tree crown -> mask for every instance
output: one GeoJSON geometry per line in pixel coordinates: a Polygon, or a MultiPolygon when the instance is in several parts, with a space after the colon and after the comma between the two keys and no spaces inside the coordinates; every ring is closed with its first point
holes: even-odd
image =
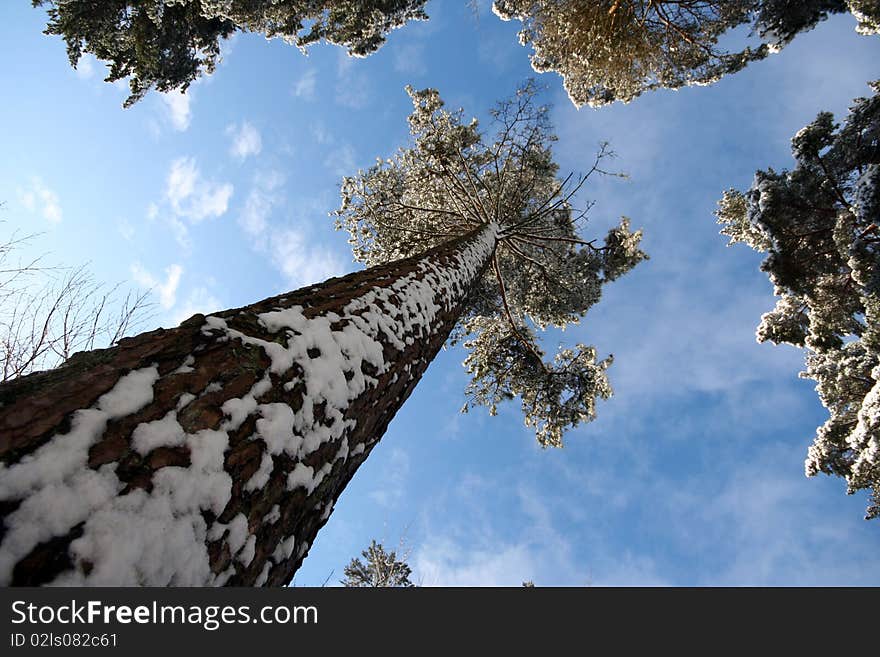
{"type": "Polygon", "coordinates": [[[504,20],[519,19],[524,25],[519,37],[523,45],[532,44],[532,66],[539,72],[555,71],[562,75],[571,100],[577,105],[604,105],[617,100],[628,102],[648,90],[710,83],[780,49],[799,33],[813,27],[829,14],[851,10],[860,21],[858,30],[865,34],[876,32],[880,23],[880,6],[873,0],[604,0],[592,2],[577,0],[494,0],[493,9],[504,20]],[[740,26],[749,26],[757,42],[732,52],[720,42],[740,26]]]}
{"type": "Polygon", "coordinates": [[[830,113],[824,112],[792,138],[792,152],[797,165],[790,171],[758,171],[749,191],[728,190],[720,201],[717,216],[731,244],[741,242],[767,255],[761,267],[769,276],[779,300],[774,310],[762,316],[756,339],[808,348],[807,370],[801,375],[816,381],[821,401],[829,410],[830,418],[818,431],[806,463],[807,474],[826,473],[845,477],[850,492],[870,488],[874,494],[868,517],[880,516],[880,271],[880,82],[874,81],[874,97],[857,99],[843,125],[838,125],[830,113]]]}
{"type": "Polygon", "coordinates": [[[221,42],[237,31],[260,32],[268,38],[279,37],[303,49],[312,44],[324,41],[347,48],[351,56],[367,56],[385,43],[387,33],[411,20],[428,19],[423,9],[426,0],[105,0],[32,0],[34,6],[48,5],[49,22],[45,33],[64,37],[71,65],[75,66],[84,53],[90,53],[109,63],[108,83],[129,77],[130,95],[125,102],[126,107],[138,101],[153,87],[163,92],[178,89],[185,91],[200,75],[213,73],[221,53],[221,42]]]}
{"type": "Polygon", "coordinates": [[[563,430],[595,417],[595,398],[606,398],[612,394],[605,372],[612,359],[597,360],[596,350],[583,344],[561,349],[547,362],[534,331],[577,323],[600,298],[602,285],[617,278],[646,257],[639,247],[641,231],[631,232],[627,218],[608,233],[603,244],[582,239],[577,232],[590,206],[574,208],[575,195],[592,175],[606,173],[602,164],[612,153],[603,144],[587,174],[560,178],[551,147],[555,139],[549,126],[548,107],[536,103],[537,86],[529,81],[511,98],[498,104],[491,113],[492,135],[486,136],[475,119],[465,123],[462,111],[448,112],[436,90],[408,90],[414,108],[409,120],[413,143],[342,182],[342,205],[336,212],[337,227],[348,230],[355,259],[370,265],[406,257],[487,223],[498,224],[500,232],[495,253],[451,339],[464,341],[468,354],[464,364],[472,379],[466,391],[470,403],[487,406],[493,415],[499,402],[520,396],[527,426],[534,427],[541,445],[561,446],[563,430]]]}
{"type": "Polygon", "coordinates": [[[347,587],[412,587],[416,586],[410,581],[411,569],[404,559],[399,559],[394,551],[387,552],[382,544],[372,540],[370,546],[362,551],[363,561],[355,557],[344,569],[345,579],[340,582],[347,587]]]}

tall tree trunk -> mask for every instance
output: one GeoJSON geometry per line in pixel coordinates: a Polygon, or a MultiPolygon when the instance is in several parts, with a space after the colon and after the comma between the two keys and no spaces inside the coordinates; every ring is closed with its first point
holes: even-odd
{"type": "Polygon", "coordinates": [[[340,494],[383,433],[449,335],[495,248],[498,227],[492,223],[419,256],[372,268],[209,317],[197,315],[174,329],[154,331],[121,341],[117,347],[78,354],[59,369],[23,377],[0,387],[0,584],[237,585],[284,585],[292,578],[340,494]]]}

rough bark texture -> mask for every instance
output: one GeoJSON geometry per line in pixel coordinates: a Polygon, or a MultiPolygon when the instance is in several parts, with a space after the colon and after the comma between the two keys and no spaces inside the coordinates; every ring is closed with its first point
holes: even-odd
{"type": "MultiPolygon", "coordinates": [[[[57,370],[34,374],[0,386],[0,583],[13,585],[131,583],[151,585],[188,584],[283,585],[289,582],[332,510],[335,501],[383,433],[445,341],[463,309],[472,285],[489,261],[495,242],[494,226],[488,226],[417,257],[365,270],[240,308],[214,314],[210,320],[198,314],[171,330],[157,330],[121,341],[116,347],[78,354],[57,370]],[[197,472],[190,441],[135,450],[132,435],[139,426],[159,421],[177,422],[189,439],[196,435],[229,443],[224,446],[221,480],[230,482],[226,506],[198,509],[191,519],[194,535],[204,542],[194,550],[208,563],[200,582],[194,582],[192,564],[165,553],[161,573],[145,570],[118,582],[106,582],[108,570],[88,559],[91,523],[107,505],[125,508],[124,499],[148,501],[163,471],[197,472]],[[300,337],[293,331],[268,328],[261,315],[293,308],[309,320],[325,317],[334,336],[363,315],[376,321],[375,312],[398,318],[410,314],[409,333],[394,340],[379,332],[384,371],[364,359],[361,366],[366,388],[342,410],[342,435],[294,453],[269,449],[258,425],[269,404],[283,404],[302,416],[303,403],[312,404],[304,368],[295,361],[286,369],[276,367],[263,341],[287,348],[300,337]],[[79,470],[91,469],[115,486],[114,498],[89,506],[83,516],[45,527],[21,526],[35,519],[39,495],[76,495],[75,470],[57,476],[54,483],[17,484],[25,472],[78,430],[87,412],[98,413],[104,396],[129,372],[153,372],[152,399],[132,413],[109,417],[84,445],[79,470]],[[439,273],[457,278],[457,292],[433,288],[434,318],[425,326],[418,301],[407,299],[401,282],[439,273]],[[229,401],[238,404],[251,393],[255,402],[239,420],[231,421],[229,401]],[[290,484],[297,465],[312,468],[314,486],[290,484]],[[265,483],[257,487],[247,485],[260,469],[265,483]],[[373,300],[380,290],[387,291],[381,300],[358,305],[358,299],[373,300]]],[[[315,404],[308,415],[314,426],[299,428],[299,445],[317,425],[331,428],[341,419],[324,404],[315,404]]],[[[145,553],[162,547],[125,545],[125,550],[145,553]]],[[[320,348],[310,347],[308,358],[320,358],[320,348]]],[[[345,372],[349,382],[356,373],[345,372]]]]}

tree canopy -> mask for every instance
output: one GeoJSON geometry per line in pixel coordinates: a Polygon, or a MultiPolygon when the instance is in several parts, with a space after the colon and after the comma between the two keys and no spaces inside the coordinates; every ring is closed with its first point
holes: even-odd
{"type": "Polygon", "coordinates": [[[807,348],[806,370],[801,376],[815,380],[820,398],[831,416],[819,429],[806,461],[807,475],[823,473],[845,477],[850,493],[867,488],[873,492],[868,518],[880,516],[880,228],[880,81],[871,83],[875,96],[857,99],[843,125],[838,125],[830,113],[823,112],[792,139],[792,152],[797,165],[790,171],[758,171],[748,192],[728,190],[719,203],[718,219],[732,244],[740,242],[768,255],[760,268],[768,274],[780,299],[774,310],[762,316],[756,339],[807,348]]]}
{"type": "Polygon", "coordinates": [[[344,569],[345,579],[340,582],[347,587],[415,587],[410,580],[411,570],[404,557],[399,559],[395,551],[387,552],[382,544],[372,540],[370,546],[361,552],[365,562],[355,557],[344,569]]]}
{"type": "Polygon", "coordinates": [[[549,108],[536,103],[536,86],[530,81],[491,111],[492,135],[482,133],[476,119],[464,123],[462,111],[448,112],[437,90],[407,90],[415,107],[409,119],[412,144],[342,182],[342,205],[336,213],[338,228],[348,229],[355,259],[370,265],[407,257],[486,223],[498,224],[500,233],[495,254],[451,340],[463,341],[468,353],[464,364],[472,379],[466,390],[469,404],[484,405],[494,415],[499,402],[520,396],[526,425],[534,428],[541,446],[561,446],[563,430],[595,417],[595,400],[612,395],[605,371],[613,358],[598,359],[595,348],[581,344],[562,349],[546,361],[535,331],[577,323],[600,298],[602,286],[622,275],[647,256],[639,249],[641,231],[631,231],[626,217],[606,235],[604,243],[582,239],[577,232],[590,206],[575,208],[575,196],[592,174],[605,173],[602,162],[612,154],[603,144],[590,170],[582,175],[560,177],[552,153],[553,136],[548,119],[549,108]]]}
{"type": "MultiPolygon", "coordinates": [[[[523,24],[520,41],[533,46],[532,64],[537,72],[555,71],[562,75],[570,97],[575,104],[603,105],[618,100],[628,102],[647,90],[711,83],[783,47],[800,32],[810,29],[830,14],[850,11],[859,20],[858,31],[867,34],[880,32],[880,0],[596,0],[494,0],[493,11],[504,20],[519,19],[523,24]],[[748,26],[756,40],[732,52],[718,43],[737,28],[748,26]]],[[[153,87],[161,91],[184,90],[201,75],[213,73],[221,54],[221,42],[239,31],[262,33],[268,38],[280,37],[303,50],[320,40],[345,47],[352,56],[366,56],[381,47],[390,31],[412,20],[426,20],[425,0],[181,0],[32,0],[33,6],[47,6],[49,19],[46,34],[63,36],[71,64],[75,66],[84,53],[91,53],[109,64],[108,82],[128,78],[131,93],[124,105],[129,107],[153,87]]]]}
{"type": "Polygon", "coordinates": [[[798,33],[812,28],[829,14],[850,10],[859,20],[859,32],[876,33],[880,27],[880,4],[875,0],[599,0],[592,2],[577,0],[494,0],[494,12],[505,20],[518,19],[523,23],[520,41],[533,47],[532,64],[536,72],[556,71],[563,77],[566,90],[574,104],[600,106],[619,100],[627,103],[647,90],[712,83],[783,47],[798,33]],[[729,50],[719,42],[737,28],[747,26],[759,40],[736,51],[729,50]]]}
{"type": "Polygon", "coordinates": [[[101,0],[32,0],[34,6],[47,5],[49,19],[46,34],[63,36],[71,64],[75,67],[85,52],[109,63],[108,83],[128,77],[131,92],[124,105],[129,107],[153,87],[164,92],[176,89],[184,90],[201,75],[213,72],[219,59],[222,41],[238,31],[259,32],[270,38],[280,37],[302,49],[321,40],[346,47],[351,56],[364,56],[376,51],[385,41],[387,33],[411,20],[428,18],[422,8],[427,0],[101,0]]]}

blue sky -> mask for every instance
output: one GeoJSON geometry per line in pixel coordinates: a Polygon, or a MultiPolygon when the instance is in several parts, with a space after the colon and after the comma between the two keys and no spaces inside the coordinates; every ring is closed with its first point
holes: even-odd
{"type": "MultiPolygon", "coordinates": [[[[625,106],[575,110],[556,75],[540,75],[560,139],[556,149],[562,172],[588,169],[599,141],[609,140],[630,180],[597,179],[582,196],[597,201],[585,233],[599,237],[624,214],[645,231],[644,247],[651,259],[608,288],[583,324],[563,334],[566,341],[591,343],[616,357],[610,374],[616,396],[599,406],[599,419],[568,434],[564,450],[540,450],[513,403],[492,419],[479,410],[459,416],[465,379],[459,349],[441,353],[336,506],[294,582],[305,586],[338,581],[348,560],[376,538],[407,553],[417,580],[426,585],[517,585],[528,578],[540,585],[880,585],[880,524],[862,521],[865,495],[845,496],[842,480],[803,477],[803,461],[816,426],[826,419],[811,382],[797,379],[804,356],[795,349],[754,343],[759,316],[773,307],[771,285],[758,269],[761,258],[744,247],[727,248],[711,213],[725,187],[747,188],[756,169],[790,165],[789,138],[823,109],[843,116],[851,99],[869,92],[865,82],[878,76],[880,40],[856,35],[851,17],[839,16],[800,36],[784,51],[710,87],[650,93],[625,106]]],[[[27,248],[70,266],[87,262],[98,279],[154,289],[158,313],[153,324],[171,326],[192,314],[241,305],[355,268],[343,233],[335,232],[327,212],[337,207],[339,178],[388,155],[407,140],[405,85],[437,87],[450,105],[478,117],[532,73],[514,23],[500,22],[482,2],[477,14],[462,2],[432,1],[427,8],[432,20],[396,30],[378,54],[356,61],[332,46],[315,47],[307,57],[282,42],[241,34],[228,44],[218,73],[193,85],[186,97],[152,93],[130,110],[121,110],[125,89],[101,82],[103,65],[90,59],[72,71],[59,38],[43,36],[44,16],[26,3],[5,2],[0,10],[0,37],[8,52],[0,64],[4,153],[0,166],[1,231],[42,232],[27,248]]]]}

